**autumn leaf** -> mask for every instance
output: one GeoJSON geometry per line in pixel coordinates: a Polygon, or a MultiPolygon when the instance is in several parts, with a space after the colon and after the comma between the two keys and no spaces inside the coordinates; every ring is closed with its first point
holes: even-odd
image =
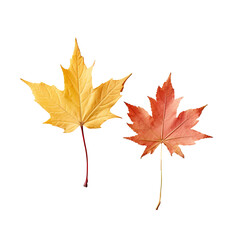
{"type": "Polygon", "coordinates": [[[118,117],[118,116],[110,112],[111,107],[116,103],[121,96],[120,93],[123,89],[125,83],[131,74],[119,80],[110,80],[93,89],[92,82],[92,71],[94,64],[88,69],[84,63],[84,59],[81,54],[76,39],[73,55],[70,61],[70,66],[67,70],[61,66],[64,78],[64,90],[62,91],[58,89],[54,86],[50,86],[44,83],[33,83],[20,79],[23,81],[30,87],[35,97],[35,101],[41,105],[50,115],[50,118],[44,123],[63,128],[65,133],[70,133],[80,126],[82,133],[86,154],[87,167],[86,180],[83,186],[87,187],[88,181],[88,158],[86,146],[83,129],[83,126],[90,128],[100,128],[105,121],[109,119],[118,117]]]}
{"type": "MultiPolygon", "coordinates": [[[[181,98],[175,99],[174,90],[171,83],[171,73],[165,83],[164,83],[162,88],[158,87],[155,99],[149,97],[152,113],[150,116],[143,108],[134,106],[126,103],[129,111],[128,115],[133,123],[128,125],[137,135],[130,137],[126,137],[126,138],[146,147],[141,157],[142,157],[149,153],[153,153],[158,146],[161,145],[161,156],[162,154],[162,143],[166,146],[171,155],[175,153],[182,157],[185,157],[178,145],[191,145],[195,144],[195,141],[205,138],[210,138],[212,137],[192,129],[198,122],[198,118],[201,114],[206,105],[200,108],[187,110],[182,112],[176,117],[177,111],[181,98]]],[[[156,209],[158,209],[161,202],[162,180],[162,156],[160,162],[161,176],[160,195],[158,204],[156,209]]]]}

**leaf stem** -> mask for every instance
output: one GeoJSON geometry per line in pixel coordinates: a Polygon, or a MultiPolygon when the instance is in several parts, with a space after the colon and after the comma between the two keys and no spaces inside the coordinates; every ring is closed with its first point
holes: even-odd
{"type": "Polygon", "coordinates": [[[86,187],[88,187],[88,157],[86,144],[84,134],[83,127],[81,124],[80,128],[81,127],[82,136],[85,150],[86,156],[86,178],[85,182],[83,186],[86,187]]]}
{"type": "Polygon", "coordinates": [[[162,144],[161,142],[161,147],[160,160],[160,164],[161,178],[160,189],[160,193],[158,205],[157,205],[156,209],[157,211],[161,203],[161,199],[162,185],[162,144]]]}

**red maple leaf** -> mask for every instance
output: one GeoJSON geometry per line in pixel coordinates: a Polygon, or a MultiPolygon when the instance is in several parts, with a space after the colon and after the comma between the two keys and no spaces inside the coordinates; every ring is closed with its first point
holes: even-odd
{"type": "MultiPolygon", "coordinates": [[[[156,95],[156,100],[149,97],[152,112],[152,116],[145,110],[143,108],[134,106],[126,103],[129,111],[128,115],[133,123],[128,125],[137,135],[130,137],[126,137],[126,138],[146,147],[141,157],[149,153],[153,153],[158,146],[164,144],[168,149],[171,155],[174,153],[184,157],[179,145],[191,145],[195,144],[195,141],[205,138],[210,138],[211,136],[204,134],[192,129],[198,122],[197,118],[199,117],[206,106],[194,109],[190,109],[182,112],[177,116],[177,109],[182,98],[175,99],[174,90],[171,83],[171,73],[165,83],[164,83],[162,88],[158,87],[156,95]]],[[[160,167],[161,169],[161,177],[160,196],[157,210],[161,202],[162,176],[162,158],[160,167]]]]}

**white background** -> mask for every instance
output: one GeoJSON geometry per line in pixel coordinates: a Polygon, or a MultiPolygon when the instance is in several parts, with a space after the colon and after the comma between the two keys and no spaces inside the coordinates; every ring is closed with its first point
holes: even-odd
{"type": "Polygon", "coordinates": [[[239,114],[240,44],[239,25],[240,19],[238,1],[100,1],[1,1],[0,10],[1,35],[0,42],[0,101],[1,107],[0,130],[0,240],[25,240],[100,239],[240,239],[240,203],[239,188],[240,178],[239,139],[239,114]],[[103,124],[101,129],[85,129],[85,133],[89,155],[89,188],[83,188],[85,176],[85,155],[80,130],[64,135],[62,129],[42,124],[50,115],[36,103],[30,90],[19,78],[34,82],[43,82],[63,89],[63,79],[60,64],[67,68],[73,51],[75,36],[88,67],[96,60],[93,75],[93,87],[112,78],[119,79],[133,72],[133,74],[125,85],[123,96],[112,109],[114,113],[120,115],[123,119],[112,119],[103,124]],[[195,145],[182,147],[185,159],[174,154],[172,158],[166,148],[163,149],[163,181],[162,204],[157,212],[155,209],[158,201],[160,181],[160,171],[159,167],[160,149],[140,160],[144,147],[122,138],[134,134],[126,124],[129,120],[124,101],[150,109],[147,96],[154,97],[158,85],[162,85],[171,71],[176,97],[184,96],[178,111],[208,105],[203,112],[195,129],[212,136],[214,138],[201,140],[195,145]]]}

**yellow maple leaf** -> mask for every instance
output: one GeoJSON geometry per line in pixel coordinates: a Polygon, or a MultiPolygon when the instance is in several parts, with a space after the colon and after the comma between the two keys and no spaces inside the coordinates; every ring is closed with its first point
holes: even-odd
{"type": "Polygon", "coordinates": [[[110,112],[110,108],[116,103],[121,96],[120,93],[123,89],[124,84],[131,74],[124,78],[119,80],[110,80],[93,89],[92,84],[92,71],[94,64],[89,68],[87,68],[84,62],[84,58],[82,57],[76,39],[75,41],[75,46],[69,69],[62,68],[64,79],[64,83],[65,87],[63,92],[59,90],[54,86],[50,86],[44,83],[33,83],[20,79],[23,81],[30,87],[35,97],[35,101],[38,103],[50,114],[51,118],[45,122],[64,129],[64,132],[68,133],[74,131],[79,126],[85,126],[89,128],[99,128],[103,122],[111,118],[119,117],[110,112]]]}
{"type": "MultiPolygon", "coordinates": [[[[75,46],[69,69],[66,69],[61,66],[64,77],[64,90],[62,91],[58,89],[54,86],[50,86],[44,83],[33,83],[20,79],[23,81],[30,87],[35,97],[35,101],[41,105],[50,115],[50,119],[44,122],[64,129],[64,132],[69,133],[75,130],[80,125],[83,134],[83,126],[90,128],[99,128],[103,122],[109,119],[119,117],[110,112],[110,108],[116,103],[121,96],[120,93],[123,90],[124,84],[131,74],[119,80],[110,79],[110,80],[93,89],[92,84],[92,71],[94,64],[88,69],[84,63],[84,59],[81,54],[76,39],[75,40],[75,46]]],[[[85,146],[85,140],[83,141],[85,146]]]]}

